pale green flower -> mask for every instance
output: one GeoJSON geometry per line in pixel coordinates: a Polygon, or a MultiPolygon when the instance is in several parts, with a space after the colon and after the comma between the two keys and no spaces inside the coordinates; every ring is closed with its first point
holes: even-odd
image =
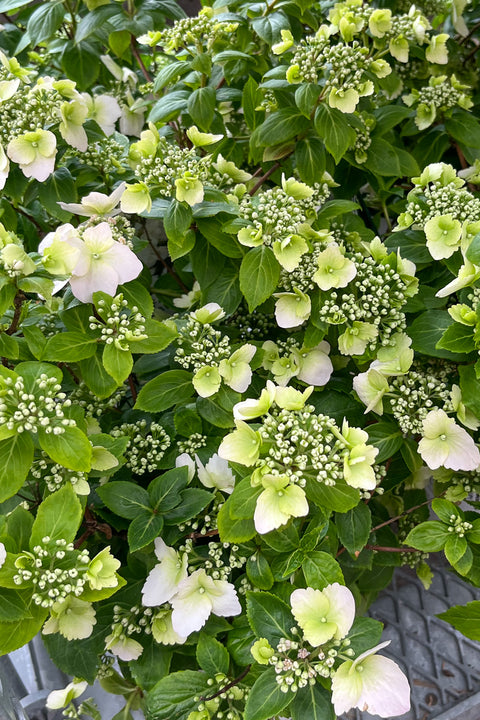
{"type": "Polygon", "coordinates": [[[298,181],[292,177],[286,179],[284,174],[282,174],[282,188],[286,194],[293,198],[298,200],[307,199],[313,196],[314,192],[313,188],[306,184],[298,181]]]}
{"type": "Polygon", "coordinates": [[[122,660],[126,662],[138,659],[143,651],[143,647],[140,643],[124,634],[122,626],[117,626],[113,632],[105,638],[105,650],[108,650],[122,660]]]}
{"type": "Polygon", "coordinates": [[[426,48],[425,55],[426,58],[429,62],[437,64],[446,64],[448,61],[448,51],[446,45],[449,38],[449,35],[445,33],[431,36],[428,47],[426,48]]]}
{"type": "Polygon", "coordinates": [[[180,202],[185,202],[192,207],[196,204],[202,202],[204,197],[204,190],[202,182],[198,179],[199,178],[187,170],[182,177],[175,180],[176,192],[176,199],[180,202]]]}
{"type": "Polygon", "coordinates": [[[458,177],[456,171],[452,165],[440,162],[438,163],[431,163],[423,170],[420,176],[412,178],[412,184],[424,187],[430,183],[436,182],[445,187],[451,184],[456,188],[462,187],[465,183],[462,179],[458,177]]]}
{"type": "Polygon", "coordinates": [[[281,386],[286,386],[292,377],[298,376],[299,366],[292,351],[291,353],[281,358],[279,357],[272,365],[270,371],[273,374],[275,383],[281,386]]]}
{"type": "Polygon", "coordinates": [[[88,145],[88,138],[83,126],[88,114],[88,108],[81,100],[75,99],[70,102],[64,102],[60,107],[60,114],[62,119],[59,125],[59,131],[63,138],[68,144],[81,152],[86,152],[88,145]]]}
{"type": "Polygon", "coordinates": [[[367,372],[362,373],[356,376],[353,380],[353,387],[360,399],[366,406],[365,414],[372,411],[379,415],[383,415],[383,404],[382,399],[384,394],[389,392],[389,385],[383,374],[374,369],[370,368],[367,372]]]}
{"type": "Polygon", "coordinates": [[[303,347],[298,350],[294,350],[292,353],[299,367],[297,375],[299,380],[313,386],[322,386],[326,385],[333,371],[333,366],[329,357],[330,345],[325,341],[321,341],[318,345],[313,348],[309,348],[303,347]]]}
{"type": "Polygon", "coordinates": [[[283,268],[289,272],[291,272],[297,268],[303,255],[308,251],[308,246],[304,238],[299,235],[293,234],[281,240],[274,241],[272,247],[275,257],[283,268]]]}
{"type": "Polygon", "coordinates": [[[46,702],[47,709],[60,709],[65,707],[78,697],[83,694],[88,686],[86,681],[75,679],[63,689],[51,691],[48,696],[46,702]]]}
{"type": "Polygon", "coordinates": [[[301,410],[312,393],[315,387],[310,386],[302,392],[291,387],[275,387],[275,402],[280,408],[292,411],[295,410],[301,410]]]}
{"type": "Polygon", "coordinates": [[[210,324],[218,320],[222,319],[225,315],[225,313],[221,306],[216,303],[212,302],[213,303],[208,303],[195,311],[191,314],[193,318],[202,324],[210,324]]]}
{"type": "Polygon", "coordinates": [[[462,226],[459,220],[456,219],[450,214],[433,217],[425,224],[424,229],[427,240],[426,244],[429,251],[433,258],[437,260],[441,259],[448,258],[459,248],[462,234],[462,226]]]}
{"type": "Polygon", "coordinates": [[[218,367],[212,366],[202,366],[194,375],[192,379],[192,383],[196,391],[200,397],[209,397],[218,392],[221,384],[221,376],[218,367]]]}
{"type": "Polygon", "coordinates": [[[414,352],[410,347],[412,342],[411,338],[404,333],[397,333],[390,338],[390,344],[379,349],[377,353],[377,358],[371,365],[371,369],[377,370],[386,376],[406,374],[411,366],[414,356],[414,352]]]}
{"type": "Polygon", "coordinates": [[[42,633],[46,635],[48,634],[59,633],[68,640],[75,640],[88,638],[93,631],[93,627],[96,623],[95,611],[91,603],[79,599],[72,595],[68,595],[63,601],[56,601],[52,606],[50,610],[51,615],[43,627],[42,633]]]}
{"type": "Polygon", "coordinates": [[[79,249],[68,242],[71,238],[79,239],[78,233],[72,225],[67,223],[58,227],[55,232],[48,233],[39,245],[38,250],[42,255],[42,263],[47,272],[53,275],[63,275],[67,276],[72,273],[77,263],[80,253],[79,249]]]}
{"type": "Polygon", "coordinates": [[[292,47],[294,43],[294,39],[292,34],[290,30],[286,30],[282,29],[281,34],[282,41],[272,45],[272,51],[275,55],[279,55],[284,53],[292,47]]]}
{"type": "MultiPolygon", "coordinates": [[[[424,130],[432,125],[436,118],[436,107],[433,101],[430,104],[422,103],[419,104],[416,111],[415,123],[419,130],[424,130]]],[[[404,100],[407,98],[405,96],[404,100]]]]}
{"type": "Polygon", "coordinates": [[[35,263],[21,246],[11,243],[4,246],[0,252],[1,260],[5,269],[17,276],[27,276],[35,272],[36,267],[35,263]]]}
{"type": "Polygon", "coordinates": [[[260,433],[254,430],[246,423],[241,420],[235,420],[236,430],[224,437],[218,449],[218,454],[221,458],[244,465],[248,467],[253,466],[257,461],[259,457],[262,440],[260,433]]]}
{"type": "Polygon", "coordinates": [[[303,633],[304,638],[314,647],[320,646],[332,639],[340,640],[347,636],[355,617],[355,602],[352,594],[348,588],[337,583],[333,583],[320,590],[309,587],[295,590],[290,597],[292,612],[303,633]]]}
{"type": "Polygon", "coordinates": [[[115,123],[121,115],[121,109],[116,98],[105,94],[91,96],[87,93],[82,93],[82,97],[88,109],[88,117],[96,121],[106,135],[111,136],[115,130],[115,123]]]}
{"type": "Polygon", "coordinates": [[[274,649],[270,645],[268,641],[264,638],[260,638],[254,643],[250,649],[250,651],[255,661],[263,665],[269,665],[269,660],[275,653],[274,649]]]}
{"type": "Polygon", "coordinates": [[[237,236],[238,241],[243,245],[247,247],[256,247],[262,245],[263,241],[262,237],[263,233],[263,229],[261,225],[257,226],[250,226],[242,228],[238,231],[237,236]]]}
{"type": "Polygon", "coordinates": [[[4,187],[9,174],[10,166],[9,160],[7,156],[1,143],[0,144],[0,191],[4,187]]]}
{"type": "Polygon", "coordinates": [[[344,457],[344,465],[343,469],[345,482],[352,487],[364,490],[373,490],[376,486],[376,479],[374,469],[372,468],[379,450],[371,445],[367,445],[368,438],[368,434],[359,428],[349,427],[348,423],[345,419],[342,428],[342,435],[349,448],[349,452],[344,457]]]}
{"type": "Polygon", "coordinates": [[[299,289],[295,287],[293,293],[277,293],[273,295],[276,299],[275,312],[275,316],[278,326],[282,328],[290,328],[297,327],[302,324],[310,317],[311,309],[311,301],[310,297],[299,289]]]}
{"type": "Polygon", "coordinates": [[[333,288],[341,288],[345,287],[355,278],[357,271],[355,264],[344,255],[337,243],[332,243],[323,251],[318,256],[318,269],[313,276],[313,280],[319,286],[321,290],[327,291],[333,288]]]}
{"type": "Polygon", "coordinates": [[[435,297],[445,297],[454,292],[471,285],[480,278],[480,268],[472,263],[468,260],[464,258],[464,263],[460,268],[457,274],[457,277],[437,292],[435,297]]]}
{"type": "Polygon", "coordinates": [[[186,130],[187,136],[192,143],[196,147],[202,147],[210,145],[219,142],[224,136],[221,134],[215,135],[213,134],[200,132],[197,127],[193,125],[186,130]]]}
{"type": "Polygon", "coordinates": [[[391,74],[392,70],[391,66],[384,59],[378,59],[371,62],[370,66],[370,70],[380,79],[385,77],[391,74]]]}
{"type": "Polygon", "coordinates": [[[126,184],[121,199],[121,211],[128,214],[140,214],[144,212],[150,212],[152,206],[152,202],[148,188],[146,184],[142,182],[143,183],[126,184]]]}
{"type": "Polygon", "coordinates": [[[16,137],[10,141],[7,147],[7,154],[11,161],[17,163],[25,176],[29,178],[32,177],[41,182],[45,181],[54,170],[56,153],[56,139],[54,134],[48,130],[38,129],[16,137]]]}
{"type": "Polygon", "coordinates": [[[159,610],[152,621],[152,635],[157,643],[165,645],[169,645],[184,644],[187,638],[179,634],[173,629],[171,615],[172,617],[172,610],[165,609],[163,610],[159,610]]]}
{"type": "Polygon", "coordinates": [[[300,68],[298,64],[294,64],[289,66],[286,73],[286,80],[291,84],[298,84],[303,82],[303,77],[300,71],[300,68]]]}
{"type": "Polygon", "coordinates": [[[289,484],[289,478],[285,475],[267,475],[262,476],[263,491],[258,498],[254,514],[254,523],[256,531],[260,534],[265,534],[284,525],[293,517],[303,517],[308,514],[309,508],[304,490],[296,484],[289,484]]]}
{"type": "Polygon", "coordinates": [[[235,183],[244,183],[249,181],[253,176],[249,173],[240,169],[232,162],[227,160],[219,153],[213,166],[219,173],[229,176],[235,183]]]}
{"type": "Polygon", "coordinates": [[[203,485],[208,488],[214,488],[222,491],[228,494],[232,493],[235,486],[235,477],[226,460],[222,459],[217,453],[213,454],[204,466],[197,454],[195,457],[197,468],[198,478],[203,485]]]}
{"type": "Polygon", "coordinates": [[[258,400],[252,399],[248,399],[236,404],[233,409],[234,420],[250,420],[265,414],[268,412],[275,399],[276,387],[271,381],[267,381],[267,387],[263,389],[258,400]]]}
{"type": "Polygon", "coordinates": [[[477,430],[480,426],[480,421],[470,409],[466,407],[462,400],[462,393],[460,388],[458,385],[454,384],[451,391],[451,399],[453,410],[457,413],[457,417],[463,425],[473,430],[477,430]]]}
{"type": "Polygon", "coordinates": [[[418,450],[422,458],[430,469],[436,469],[442,466],[454,470],[476,470],[480,464],[480,453],[471,436],[441,409],[436,408],[429,412],[423,422],[422,438],[419,443],[418,450]]]}
{"type": "Polygon", "coordinates": [[[477,322],[477,315],[476,311],[472,309],[469,305],[461,304],[455,304],[457,305],[450,306],[447,310],[451,317],[457,322],[464,325],[471,326],[475,326],[477,322]]]}
{"type": "Polygon", "coordinates": [[[378,327],[372,324],[360,321],[354,321],[351,326],[347,328],[343,334],[338,337],[338,345],[340,352],[344,355],[362,355],[365,351],[369,343],[377,338],[378,334],[378,327]]]}
{"type": "Polygon", "coordinates": [[[120,209],[116,207],[126,187],[126,183],[122,183],[109,195],[96,192],[92,192],[82,198],[80,203],[67,203],[59,202],[60,207],[68,212],[87,217],[91,217],[96,215],[100,216],[111,217],[120,213],[120,209]]]}
{"type": "Polygon", "coordinates": [[[407,63],[409,58],[409,41],[403,36],[401,35],[397,37],[390,40],[389,45],[389,50],[392,56],[399,62],[403,63],[407,63]]]}
{"type": "Polygon", "coordinates": [[[333,87],[330,92],[328,98],[328,103],[331,108],[335,108],[344,113],[350,114],[354,112],[361,96],[358,91],[352,88],[345,90],[333,87]]]}
{"type": "Polygon", "coordinates": [[[369,29],[373,37],[382,38],[392,27],[392,13],[390,9],[379,9],[374,9],[369,18],[369,29]]]}
{"type": "Polygon", "coordinates": [[[245,344],[231,355],[230,358],[221,360],[219,364],[219,372],[226,384],[234,390],[241,393],[245,392],[250,384],[252,376],[252,371],[249,364],[256,352],[257,348],[251,344],[245,344]]]}
{"type": "Polygon", "coordinates": [[[116,573],[121,565],[120,561],[110,554],[110,547],[108,546],[98,553],[90,562],[87,568],[86,576],[89,582],[90,588],[94,590],[99,590],[103,588],[110,588],[118,586],[118,579],[116,573]]]}

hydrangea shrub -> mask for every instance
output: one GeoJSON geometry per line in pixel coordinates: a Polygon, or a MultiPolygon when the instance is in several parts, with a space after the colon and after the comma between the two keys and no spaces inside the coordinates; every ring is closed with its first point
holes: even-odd
{"type": "MultiPolygon", "coordinates": [[[[118,720],[140,709],[149,720],[331,720],[354,707],[387,718],[404,714],[410,706],[407,676],[383,652],[382,625],[364,614],[399,565],[410,565],[428,589],[436,552],[467,582],[480,587],[479,449],[480,407],[480,136],[477,61],[480,8],[475,0],[347,2],[213,0],[190,18],[174,0],[0,1],[0,189],[0,654],[10,653],[40,633],[52,659],[73,681],[50,694],[47,704],[71,718],[101,718],[92,700],[75,701],[97,677],[105,689],[126,699],[118,720]]],[[[477,602],[441,615],[469,637],[479,639],[477,602]]]]}

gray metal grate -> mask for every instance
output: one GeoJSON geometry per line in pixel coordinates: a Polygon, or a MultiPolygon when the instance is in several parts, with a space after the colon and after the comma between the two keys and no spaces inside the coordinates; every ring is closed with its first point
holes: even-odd
{"type": "MultiPolygon", "coordinates": [[[[381,652],[400,665],[408,676],[412,690],[412,709],[401,720],[480,720],[480,644],[470,640],[434,615],[454,605],[480,599],[480,589],[471,587],[444,567],[436,565],[433,569],[435,574],[431,587],[426,591],[412,570],[400,567],[396,572],[391,586],[381,593],[370,609],[370,616],[384,623],[385,628],[382,640],[391,640],[391,645],[381,652]]],[[[373,716],[365,712],[351,711],[344,716],[345,720],[370,720],[373,716]]]]}

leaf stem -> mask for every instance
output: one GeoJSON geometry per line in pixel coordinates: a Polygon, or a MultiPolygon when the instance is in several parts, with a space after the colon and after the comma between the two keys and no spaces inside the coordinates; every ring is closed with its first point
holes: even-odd
{"type": "Polygon", "coordinates": [[[239,676],[223,687],[219,691],[212,695],[207,697],[203,696],[199,699],[203,702],[211,700],[219,696],[231,688],[237,685],[248,673],[250,671],[251,665],[248,665],[239,676]]]}

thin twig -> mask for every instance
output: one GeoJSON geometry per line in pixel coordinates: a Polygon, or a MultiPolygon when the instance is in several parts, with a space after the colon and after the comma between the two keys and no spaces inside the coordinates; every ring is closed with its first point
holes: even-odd
{"type": "Polygon", "coordinates": [[[395,552],[399,553],[408,552],[418,552],[415,548],[408,547],[402,548],[371,545],[366,544],[364,549],[382,552],[395,552]]]}
{"type": "MultiPolygon", "coordinates": [[[[372,528],[370,534],[381,528],[389,525],[405,516],[426,505],[430,504],[434,500],[438,498],[432,498],[428,500],[421,503],[386,521],[372,528]]],[[[442,497],[446,492],[445,490],[439,497],[442,497]]]]}
{"type": "Polygon", "coordinates": [[[22,293],[17,293],[14,299],[14,313],[11,325],[9,327],[5,332],[9,335],[13,335],[17,330],[19,325],[22,307],[25,297],[22,293]]]}
{"type": "Polygon", "coordinates": [[[189,289],[162,256],[154,244],[144,224],[144,231],[148,242],[154,253],[161,263],[167,272],[174,279],[184,292],[189,292],[189,289]]]}
{"type": "Polygon", "coordinates": [[[211,700],[219,696],[225,692],[239,683],[248,673],[252,665],[248,665],[240,675],[222,688],[219,691],[212,695],[207,697],[201,697],[200,699],[203,703],[211,700]]]}
{"type": "Polygon", "coordinates": [[[132,374],[130,374],[128,378],[128,382],[132,397],[134,403],[136,402],[137,398],[137,392],[135,386],[134,380],[132,374]]]}
{"type": "Polygon", "coordinates": [[[139,66],[142,73],[147,81],[148,82],[152,82],[153,80],[144,63],[138,50],[137,42],[135,36],[131,34],[131,39],[130,44],[132,53],[136,60],[139,66]]]}
{"type": "Polygon", "coordinates": [[[281,164],[277,161],[263,176],[259,178],[259,179],[252,189],[249,191],[249,195],[252,197],[261,186],[277,169],[281,167],[281,164]]]}

